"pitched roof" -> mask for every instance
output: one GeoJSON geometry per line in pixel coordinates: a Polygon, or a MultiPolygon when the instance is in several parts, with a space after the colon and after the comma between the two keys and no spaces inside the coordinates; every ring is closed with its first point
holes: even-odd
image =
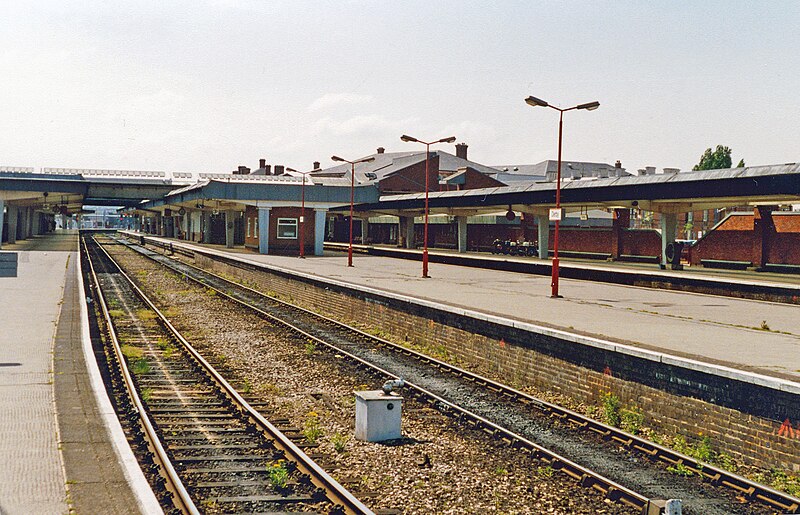
{"type": "MultiPolygon", "coordinates": [[[[355,164],[355,182],[360,183],[366,183],[383,180],[395,173],[425,160],[425,152],[416,151],[402,152],[378,153],[360,158],[374,158],[372,162],[364,162],[355,164]]],[[[458,157],[443,151],[435,150],[430,153],[439,157],[439,171],[454,173],[460,169],[468,166],[482,173],[495,174],[499,172],[497,169],[458,157]]],[[[341,177],[349,179],[351,166],[348,162],[310,173],[314,178],[325,177],[341,177]]]]}

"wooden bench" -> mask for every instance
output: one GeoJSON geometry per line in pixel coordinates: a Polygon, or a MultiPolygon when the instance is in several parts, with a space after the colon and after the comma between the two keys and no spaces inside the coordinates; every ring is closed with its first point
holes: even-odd
{"type": "Polygon", "coordinates": [[[709,268],[720,268],[740,270],[744,270],[748,268],[753,266],[752,262],[744,261],[728,260],[706,259],[701,259],[700,262],[704,267],[709,268]]]}

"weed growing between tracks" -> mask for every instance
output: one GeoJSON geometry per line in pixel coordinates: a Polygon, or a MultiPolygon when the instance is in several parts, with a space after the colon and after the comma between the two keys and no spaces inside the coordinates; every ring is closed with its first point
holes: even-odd
{"type": "MultiPolygon", "coordinates": [[[[180,280],[154,266],[140,284],[145,290],[158,289],[164,296],[155,299],[159,305],[175,306],[181,313],[173,322],[179,330],[192,328],[192,342],[204,356],[226,356],[219,370],[238,386],[249,380],[251,392],[248,397],[259,403],[267,418],[287,418],[302,439],[307,419],[315,418],[322,432],[307,450],[320,456],[320,464],[346,485],[356,484],[356,496],[361,490],[373,509],[402,507],[406,513],[482,513],[486,512],[541,513],[628,513],[623,506],[609,505],[598,493],[581,488],[561,474],[543,475],[531,474],[531,469],[542,463],[500,443],[481,431],[466,429],[453,419],[409,398],[404,402],[403,439],[382,444],[360,442],[341,435],[352,435],[354,427],[354,390],[376,389],[382,381],[353,367],[349,362],[326,351],[320,346],[309,356],[305,351],[305,340],[253,316],[247,311],[206,295],[197,287],[195,295],[173,295],[171,285],[180,280]],[[308,417],[312,410],[318,417],[308,417]]],[[[134,266],[144,266],[139,260],[134,266]]]]}

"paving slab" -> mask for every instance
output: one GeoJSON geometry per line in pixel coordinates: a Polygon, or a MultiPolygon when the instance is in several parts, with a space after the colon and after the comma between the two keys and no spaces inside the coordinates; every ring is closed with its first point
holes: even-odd
{"type": "Polygon", "coordinates": [[[145,481],[127,444],[103,389],[95,363],[86,362],[87,353],[91,358],[91,345],[77,263],[77,231],[60,231],[54,234],[32,238],[3,248],[19,252],[19,275],[15,278],[0,278],[0,414],[0,514],[117,513],[159,513],[160,508],[145,481]]]}
{"type": "Polygon", "coordinates": [[[65,471],[59,448],[58,424],[55,415],[53,383],[53,342],[59,316],[67,263],[75,255],[68,252],[38,252],[20,251],[18,277],[0,279],[0,383],[0,461],[0,511],[11,514],[22,513],[68,513],[65,471]]]}

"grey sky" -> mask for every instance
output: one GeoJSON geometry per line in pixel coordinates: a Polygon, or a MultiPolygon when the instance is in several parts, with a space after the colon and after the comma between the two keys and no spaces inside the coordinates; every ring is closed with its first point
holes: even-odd
{"type": "Polygon", "coordinates": [[[522,99],[532,94],[562,107],[598,99],[600,110],[565,114],[564,159],[613,162],[618,158],[631,170],[646,166],[691,168],[706,147],[722,144],[732,147],[734,162],[743,157],[749,165],[797,161],[800,111],[797,100],[800,81],[800,2],[647,2],[419,1],[385,2],[358,1],[314,2],[262,0],[126,1],[9,1],[0,4],[0,165],[228,171],[240,164],[255,166],[259,157],[305,171],[315,159],[328,166],[331,153],[354,159],[384,145],[389,151],[415,149],[398,138],[402,133],[433,139],[453,135],[470,145],[470,158],[486,164],[532,163],[556,156],[557,112],[527,106],[522,99]]]}

